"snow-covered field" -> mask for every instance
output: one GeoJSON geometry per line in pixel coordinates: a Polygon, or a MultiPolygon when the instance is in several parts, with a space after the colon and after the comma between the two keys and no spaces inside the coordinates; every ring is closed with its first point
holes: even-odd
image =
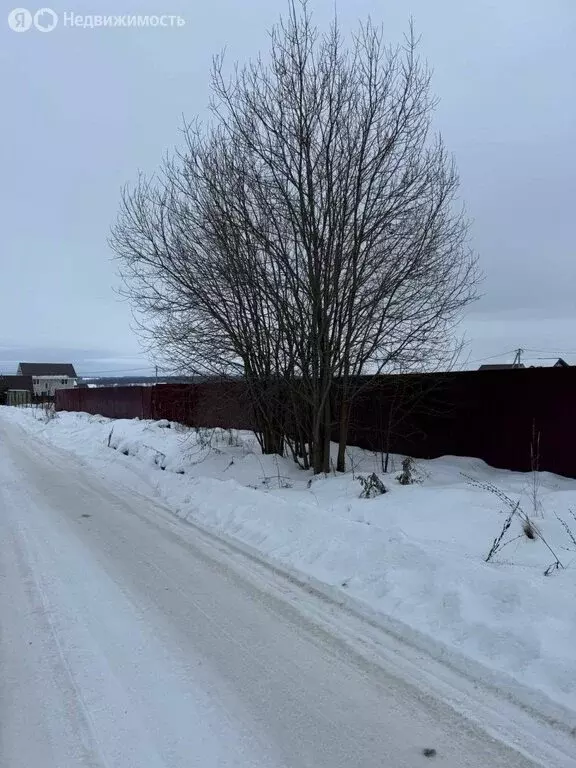
{"type": "Polygon", "coordinates": [[[576,724],[576,546],[565,526],[576,536],[576,481],[541,472],[536,478],[539,509],[533,514],[533,475],[494,470],[479,460],[450,457],[416,463],[417,483],[404,486],[397,481],[401,457],[394,457],[395,470],[383,476],[380,455],[350,448],[348,474],[316,477],[297,468],[291,461],[261,455],[253,434],[189,429],[166,422],[112,420],[83,414],[61,413],[49,420],[39,411],[2,408],[2,418],[19,424],[26,430],[72,452],[109,480],[162,499],[178,516],[228,538],[282,568],[327,589],[342,602],[363,612],[397,635],[466,674],[491,684],[536,710],[569,726],[576,724]],[[489,490],[472,484],[466,476],[498,488],[532,517],[537,533],[529,539],[516,513],[502,543],[509,541],[488,563],[484,560],[510,513],[505,501],[489,490]],[[357,476],[377,471],[389,492],[372,499],[359,498],[362,488],[357,476]],[[543,537],[563,565],[543,575],[555,560],[543,537]]]}

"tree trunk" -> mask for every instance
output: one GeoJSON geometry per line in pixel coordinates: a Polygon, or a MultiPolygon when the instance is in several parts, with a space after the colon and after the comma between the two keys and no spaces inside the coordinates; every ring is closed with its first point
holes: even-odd
{"type": "Polygon", "coordinates": [[[390,454],[391,453],[387,450],[386,452],[385,459],[383,467],[383,471],[384,473],[388,473],[390,454]]]}
{"type": "Polygon", "coordinates": [[[323,438],[320,419],[317,415],[315,422],[312,439],[312,463],[314,474],[320,474],[323,470],[323,438]]]}
{"type": "Polygon", "coordinates": [[[330,472],[330,458],[331,436],[331,417],[330,398],[327,396],[324,408],[323,419],[324,434],[323,435],[323,468],[322,470],[325,474],[330,472]]]}
{"type": "Polygon", "coordinates": [[[347,444],[350,410],[350,404],[345,394],[344,393],[340,406],[339,439],[339,444],[337,462],[337,472],[346,472],[346,457],[345,453],[347,444]]]}
{"type": "Polygon", "coordinates": [[[323,408],[319,404],[315,411],[313,433],[312,439],[313,445],[312,453],[313,459],[313,468],[314,474],[319,474],[329,472],[329,431],[327,437],[326,412],[326,404],[323,408]]]}
{"type": "Polygon", "coordinates": [[[284,456],[284,438],[282,433],[272,427],[268,426],[263,429],[263,454],[267,455],[276,454],[280,456],[284,456]]]}

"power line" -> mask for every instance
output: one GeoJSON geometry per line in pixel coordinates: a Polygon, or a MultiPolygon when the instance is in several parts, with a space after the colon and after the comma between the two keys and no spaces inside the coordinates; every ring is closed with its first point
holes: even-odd
{"type": "MultiPolygon", "coordinates": [[[[496,359],[508,355],[514,354],[515,356],[514,362],[519,363],[519,351],[521,356],[527,353],[533,353],[547,355],[543,357],[537,356],[530,359],[543,360],[547,360],[556,359],[563,355],[569,356],[572,355],[576,356],[576,351],[562,350],[547,350],[531,348],[516,348],[493,355],[469,361],[467,361],[467,364],[474,364],[496,359]]],[[[529,354],[527,358],[531,358],[529,354]]]]}
{"type": "MultiPolygon", "coordinates": [[[[104,376],[110,374],[120,377],[126,374],[135,374],[139,373],[148,374],[151,379],[159,374],[168,375],[175,375],[173,371],[169,369],[164,369],[157,366],[149,365],[148,366],[128,369],[113,369],[92,371],[80,374],[80,378],[86,378],[104,376]]],[[[520,354],[531,353],[545,354],[551,356],[532,358],[537,360],[553,359],[562,355],[576,355],[576,351],[561,350],[555,351],[532,348],[520,348],[520,354]]],[[[518,356],[519,348],[515,348],[492,355],[468,361],[464,364],[469,365],[497,359],[512,354],[518,356]]]]}
{"type": "MultiPolygon", "coordinates": [[[[99,376],[109,374],[123,375],[123,374],[127,373],[150,372],[150,375],[153,376],[154,366],[147,366],[147,367],[128,369],[112,369],[104,371],[91,371],[80,375],[85,378],[92,376],[99,376]]],[[[158,370],[166,373],[170,373],[168,369],[159,369],[158,370]]]]}
{"type": "Polygon", "coordinates": [[[576,355],[576,350],[568,350],[560,348],[547,349],[535,348],[526,348],[526,351],[539,354],[543,354],[555,356],[564,355],[576,355]]]}

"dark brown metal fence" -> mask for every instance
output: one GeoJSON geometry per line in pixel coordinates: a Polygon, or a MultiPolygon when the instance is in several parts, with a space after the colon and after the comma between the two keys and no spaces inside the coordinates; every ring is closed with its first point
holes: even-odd
{"type": "MultiPolygon", "coordinates": [[[[349,444],[375,451],[389,450],[423,459],[451,455],[479,457],[495,467],[523,471],[531,470],[531,447],[534,429],[540,436],[540,469],[576,478],[576,368],[561,368],[476,371],[399,377],[380,377],[372,382],[357,399],[352,409],[349,437],[349,444]]],[[[170,419],[191,426],[250,429],[254,426],[247,397],[242,382],[213,382],[201,384],[59,390],[56,395],[56,410],[81,411],[116,418],[170,419]]]]}
{"type": "Polygon", "coordinates": [[[81,388],[57,390],[56,395],[56,410],[80,411],[115,418],[138,418],[143,419],[152,418],[150,408],[151,388],[125,386],[127,387],[95,388],[81,388]]]}

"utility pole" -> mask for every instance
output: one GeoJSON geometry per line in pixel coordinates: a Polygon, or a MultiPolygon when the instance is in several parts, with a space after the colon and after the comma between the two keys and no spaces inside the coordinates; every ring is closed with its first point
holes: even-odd
{"type": "Polygon", "coordinates": [[[526,351],[522,348],[518,348],[516,351],[515,358],[514,357],[513,367],[518,368],[521,366],[521,355],[526,351]]]}
{"type": "Polygon", "coordinates": [[[155,384],[158,385],[158,367],[156,364],[155,369],[155,384]]]}

